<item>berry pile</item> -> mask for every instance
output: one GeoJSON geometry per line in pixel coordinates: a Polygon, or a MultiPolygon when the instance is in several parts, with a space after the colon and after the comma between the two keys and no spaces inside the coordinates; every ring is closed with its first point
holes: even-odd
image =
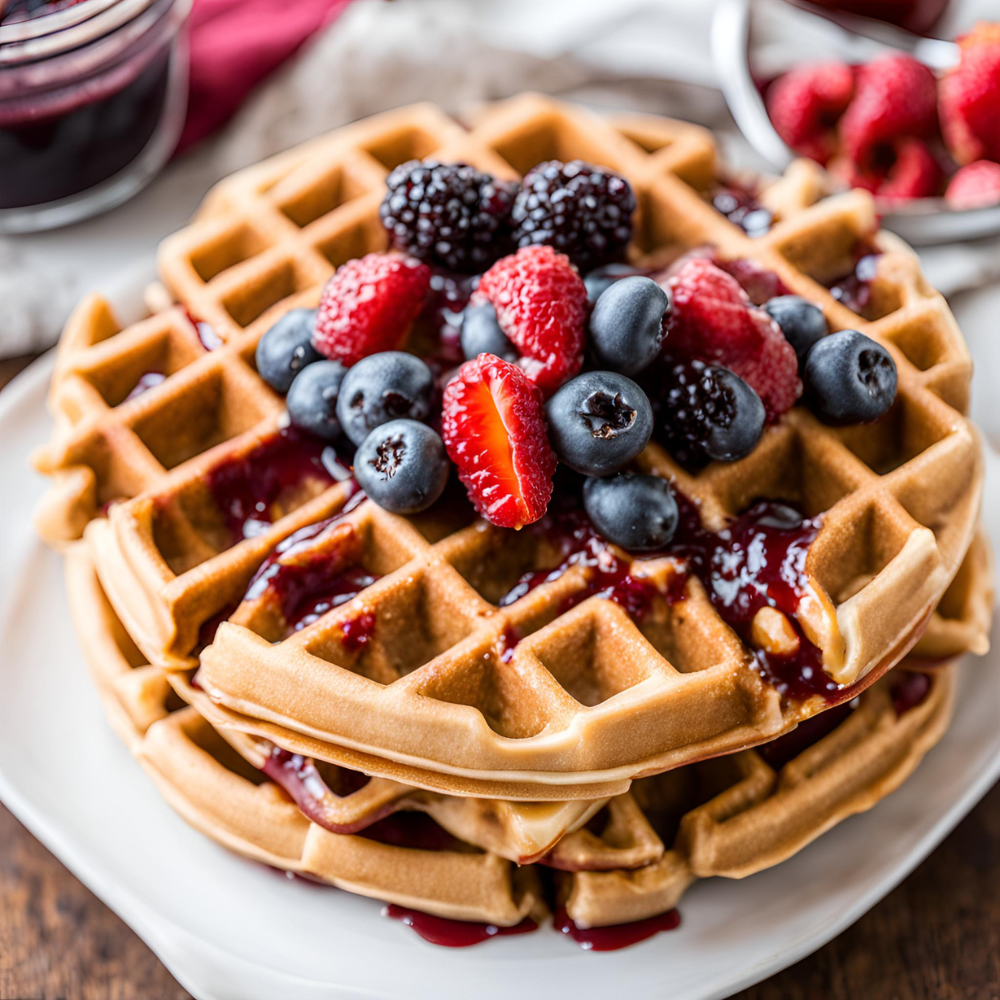
{"type": "Polygon", "coordinates": [[[564,253],[582,273],[622,259],[631,238],[636,199],[627,181],[614,172],[577,160],[566,163],[550,161],[532,168],[520,184],[499,180],[464,164],[443,164],[413,160],[396,167],[387,178],[388,189],[379,211],[394,247],[416,258],[458,272],[473,274],[483,271],[516,248],[549,245],[564,253]]]}
{"type": "MultiPolygon", "coordinates": [[[[461,278],[448,320],[442,320],[442,289],[455,275],[439,269],[445,257],[471,266],[498,227],[478,199],[496,186],[472,168],[407,164],[390,175],[388,203],[406,232],[421,230],[420,254],[373,253],[342,265],[324,287],[318,310],[292,309],[261,338],[256,351],[257,370],[273,389],[284,394],[291,424],[329,442],[354,447],[353,475],[367,496],[390,512],[413,515],[436,503],[454,468],[476,510],[495,525],[516,529],[540,520],[549,508],[560,463],[567,481],[584,476],[580,497],[593,526],[608,540],[634,552],[660,549],[670,541],[678,522],[678,507],[668,481],[629,469],[653,438],[691,469],[741,459],[755,449],[767,423],[777,421],[803,395],[821,421],[838,424],[875,420],[894,403],[897,371],[888,352],[856,331],[829,332],[821,309],[787,291],[776,277],[749,262],[723,261],[709,249],[693,251],[656,276],[619,264],[600,264],[583,279],[570,256],[535,240],[496,260],[477,277],[461,278]],[[441,237],[445,222],[452,229],[447,249],[404,213],[418,188],[429,206],[424,221],[441,237]],[[456,368],[456,347],[466,359],[456,368]]],[[[606,172],[545,164],[528,174],[558,182],[579,176],[590,186],[628,205],[606,172]]],[[[611,240],[604,223],[619,218],[597,199],[592,227],[584,210],[590,194],[574,210],[573,230],[611,240]]],[[[562,240],[558,243],[580,256],[583,244],[562,240]]]]}
{"type": "Polygon", "coordinates": [[[833,175],[852,186],[863,188],[886,200],[900,200],[943,195],[954,208],[971,208],[1000,203],[1000,172],[991,168],[1000,160],[1000,25],[978,24],[973,32],[958,39],[961,52],[959,64],[939,78],[926,66],[906,54],[885,55],[857,67],[834,61],[795,68],[776,79],[768,88],[765,101],[774,127],[792,149],[827,166],[833,175]]]}

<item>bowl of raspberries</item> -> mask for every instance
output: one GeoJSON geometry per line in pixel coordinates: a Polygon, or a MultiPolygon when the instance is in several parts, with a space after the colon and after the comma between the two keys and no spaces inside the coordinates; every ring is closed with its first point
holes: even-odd
{"type": "MultiPolygon", "coordinates": [[[[845,32],[832,33],[830,49],[822,53],[811,43],[791,46],[753,39],[751,18],[756,6],[751,0],[733,0],[718,11],[716,61],[721,70],[737,48],[747,55],[746,65],[729,73],[724,85],[734,115],[750,142],[771,159],[804,157],[824,166],[833,189],[861,188],[874,195],[886,226],[917,244],[978,237],[1000,231],[1000,23],[979,22],[952,43],[898,33],[899,50],[864,39],[845,40],[845,32]],[[797,53],[778,69],[776,51],[797,53]],[[811,53],[806,60],[797,56],[804,48],[811,53]]],[[[795,11],[785,25],[774,9],[760,10],[769,15],[764,32],[786,31],[804,17],[822,23],[821,18],[795,11]]]]}

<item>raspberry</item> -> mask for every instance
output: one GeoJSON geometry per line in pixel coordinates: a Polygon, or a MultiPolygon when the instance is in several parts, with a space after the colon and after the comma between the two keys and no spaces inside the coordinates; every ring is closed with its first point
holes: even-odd
{"type": "Polygon", "coordinates": [[[946,190],[945,197],[950,206],[957,209],[968,209],[1000,204],[1000,164],[991,161],[981,160],[962,166],[952,178],[946,190]]]}
{"type": "Polygon", "coordinates": [[[764,407],[753,389],[728,369],[694,360],[674,365],[664,380],[661,409],[665,447],[685,466],[698,467],[710,459],[733,461],[746,455],[755,447],[762,433],[765,417],[764,407]]]}
{"type": "Polygon", "coordinates": [[[547,243],[566,254],[583,273],[614,260],[621,260],[632,233],[632,215],[636,207],[636,200],[628,182],[616,173],[576,160],[566,163],[554,159],[537,165],[525,175],[513,206],[514,239],[518,248],[547,243]]]}
{"type": "Polygon", "coordinates": [[[961,55],[958,66],[942,78],[939,87],[941,119],[945,139],[951,153],[959,163],[967,164],[979,159],[1000,160],[1000,25],[982,23],[976,26],[973,32],[959,39],[961,55]]]}
{"type": "Polygon", "coordinates": [[[850,159],[866,170],[876,167],[885,150],[901,137],[925,137],[935,132],[937,123],[935,77],[929,68],[907,55],[897,54],[880,57],[858,68],[854,97],[840,121],[839,130],[844,150],[850,159]]]}
{"type": "Polygon", "coordinates": [[[487,300],[493,305],[501,329],[521,354],[519,363],[530,379],[546,393],[552,392],[581,370],[588,302],[585,285],[567,257],[548,246],[532,246],[523,248],[497,262],[483,275],[473,302],[487,300]]]}
{"type": "Polygon", "coordinates": [[[324,287],[313,335],[313,345],[325,356],[349,366],[369,355],[399,348],[403,343],[428,294],[431,274],[430,268],[414,259],[394,254],[372,253],[362,258],[349,260],[337,270],[324,287]]]}
{"type": "Polygon", "coordinates": [[[436,263],[454,271],[478,274],[510,248],[509,218],[517,188],[516,183],[500,181],[465,164],[443,164],[413,160],[394,168],[387,178],[387,192],[380,208],[381,219],[396,247],[420,259],[436,263]]]}
{"type": "Polygon", "coordinates": [[[793,69],[776,80],[767,93],[767,109],[775,129],[784,141],[798,153],[825,164],[834,151],[834,128],[838,119],[848,106],[854,90],[854,75],[850,66],[837,62],[827,62],[793,69]]]}
{"type": "Polygon", "coordinates": [[[895,162],[889,171],[886,180],[877,187],[876,193],[879,197],[889,200],[906,200],[914,198],[929,197],[937,194],[942,180],[942,170],[925,143],[918,139],[905,139],[897,143],[895,162]]]}
{"type": "Polygon", "coordinates": [[[737,280],[703,257],[693,257],[684,262],[668,281],[673,297],[673,312],[668,326],[664,349],[669,356],[714,362],[728,368],[749,384],[761,398],[771,422],[789,409],[801,393],[797,356],[775,322],[764,312],[754,307],[737,280]]]}
{"type": "Polygon", "coordinates": [[[518,528],[538,520],[546,510],[553,491],[552,479],[557,463],[548,440],[541,393],[520,368],[490,354],[482,354],[464,364],[444,389],[442,405],[442,436],[448,453],[477,511],[499,527],[518,528]]]}

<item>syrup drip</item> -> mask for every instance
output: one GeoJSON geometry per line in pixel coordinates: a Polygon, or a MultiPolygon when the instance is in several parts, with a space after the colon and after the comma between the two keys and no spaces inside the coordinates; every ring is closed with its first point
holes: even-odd
{"type": "Polygon", "coordinates": [[[905,671],[898,671],[898,678],[893,684],[890,690],[893,706],[898,717],[922,704],[926,699],[932,687],[932,678],[924,673],[905,671]]]}
{"type": "Polygon", "coordinates": [[[573,920],[569,918],[564,909],[560,908],[556,913],[553,922],[554,929],[566,935],[579,944],[583,950],[603,952],[619,950],[649,939],[658,933],[675,930],[680,926],[680,915],[676,909],[641,920],[615,925],[585,929],[578,927],[573,920]]]}
{"type": "Polygon", "coordinates": [[[376,616],[374,612],[369,610],[365,610],[353,618],[341,623],[342,643],[345,649],[354,652],[359,652],[365,648],[374,636],[376,624],[376,616]]]}
{"type": "Polygon", "coordinates": [[[246,455],[232,460],[210,471],[207,476],[207,483],[234,541],[255,536],[266,530],[275,519],[289,511],[280,509],[279,502],[283,496],[311,481],[323,489],[350,476],[347,468],[342,464],[333,447],[318,439],[289,427],[263,442],[246,455]]]}
{"type": "Polygon", "coordinates": [[[136,398],[156,386],[161,384],[166,379],[166,375],[160,372],[152,371],[141,374],[135,385],[122,402],[128,402],[136,398]]]}
{"type": "Polygon", "coordinates": [[[491,924],[442,918],[399,906],[390,903],[383,911],[385,916],[402,922],[429,943],[440,946],[454,948],[468,947],[496,937],[517,935],[534,932],[539,925],[528,917],[512,927],[501,927],[491,924]]]}

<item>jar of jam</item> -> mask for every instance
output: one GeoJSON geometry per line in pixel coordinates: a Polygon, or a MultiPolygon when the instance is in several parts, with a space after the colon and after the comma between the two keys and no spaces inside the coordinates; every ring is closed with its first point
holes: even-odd
{"type": "Polygon", "coordinates": [[[130,198],[160,170],[175,148],[183,124],[187,95],[187,44],[185,26],[192,0],[0,0],[0,233],[28,232],[68,224],[101,212],[130,198]]]}

